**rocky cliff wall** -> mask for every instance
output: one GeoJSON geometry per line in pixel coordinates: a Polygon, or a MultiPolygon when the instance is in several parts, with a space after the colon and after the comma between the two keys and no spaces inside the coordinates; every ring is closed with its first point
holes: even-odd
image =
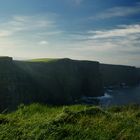
{"type": "Polygon", "coordinates": [[[28,104],[31,103],[36,102],[52,104],[70,104],[75,102],[79,97],[84,96],[98,96],[103,95],[102,84],[101,76],[99,70],[99,62],[83,61],[79,61],[67,59],[62,59],[52,62],[33,62],[13,61],[8,59],[8,61],[4,60],[0,60],[0,110],[3,110],[7,108],[10,110],[15,108],[18,105],[22,103],[28,104]]]}
{"type": "Polygon", "coordinates": [[[100,64],[100,69],[104,86],[110,86],[123,85],[132,86],[138,84],[139,79],[138,76],[138,72],[136,68],[134,67],[128,66],[114,65],[104,64],[100,64]]]}
{"type": "Polygon", "coordinates": [[[140,68],[137,68],[137,70],[139,82],[140,84],[140,68]]]}

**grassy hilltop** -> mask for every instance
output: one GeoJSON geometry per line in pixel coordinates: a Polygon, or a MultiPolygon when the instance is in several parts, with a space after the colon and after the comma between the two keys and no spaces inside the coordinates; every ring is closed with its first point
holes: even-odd
{"type": "Polygon", "coordinates": [[[9,114],[0,114],[0,140],[58,140],[140,140],[140,106],[136,105],[117,107],[112,107],[105,109],[95,106],[91,106],[77,105],[73,106],[53,107],[45,106],[37,104],[33,104],[29,106],[20,105],[17,111],[9,114]]]}
{"type": "Polygon", "coordinates": [[[26,61],[28,62],[54,62],[59,60],[61,59],[53,58],[35,58],[37,59],[32,59],[26,61]]]}

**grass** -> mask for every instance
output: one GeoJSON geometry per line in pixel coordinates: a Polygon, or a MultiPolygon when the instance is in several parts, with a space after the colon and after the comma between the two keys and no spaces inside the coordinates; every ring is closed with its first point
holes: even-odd
{"type": "Polygon", "coordinates": [[[37,59],[31,59],[26,61],[31,62],[55,62],[60,59],[54,58],[39,58],[37,59]]]}
{"type": "Polygon", "coordinates": [[[7,114],[0,114],[0,140],[58,140],[140,140],[140,106],[136,105],[132,105],[119,107],[111,107],[106,109],[96,106],[77,105],[69,106],[54,107],[37,104],[33,104],[28,106],[20,105],[17,111],[7,114]]]}

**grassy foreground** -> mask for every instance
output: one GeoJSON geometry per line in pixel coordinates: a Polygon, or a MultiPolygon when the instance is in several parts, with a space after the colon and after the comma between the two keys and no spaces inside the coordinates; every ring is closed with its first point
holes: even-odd
{"type": "Polygon", "coordinates": [[[103,109],[99,107],[92,106],[76,105],[72,106],[56,107],[51,107],[37,104],[33,104],[29,106],[20,105],[17,111],[13,112],[9,114],[0,114],[0,140],[140,140],[140,106],[136,105],[132,105],[119,107],[111,107],[107,109],[103,109]]]}

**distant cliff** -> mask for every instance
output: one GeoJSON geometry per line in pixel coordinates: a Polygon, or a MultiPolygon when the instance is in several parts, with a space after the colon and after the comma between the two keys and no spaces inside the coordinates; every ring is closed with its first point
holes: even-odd
{"type": "Polygon", "coordinates": [[[99,63],[90,61],[79,61],[68,59],[60,59],[52,61],[44,62],[46,61],[31,61],[27,62],[23,61],[13,61],[10,57],[0,59],[0,110],[9,109],[13,109],[21,103],[30,104],[28,103],[36,102],[52,104],[69,104],[73,103],[82,96],[98,96],[103,95],[103,86],[99,69],[99,63]]]}
{"type": "Polygon", "coordinates": [[[137,68],[137,70],[139,82],[140,84],[140,68],[137,68]]]}
{"type": "Polygon", "coordinates": [[[137,71],[136,67],[128,66],[116,65],[104,64],[100,64],[100,70],[102,77],[102,81],[103,79],[104,86],[113,86],[122,85],[133,86],[137,84],[138,84],[139,80],[140,80],[138,76],[138,69],[137,71]]]}

